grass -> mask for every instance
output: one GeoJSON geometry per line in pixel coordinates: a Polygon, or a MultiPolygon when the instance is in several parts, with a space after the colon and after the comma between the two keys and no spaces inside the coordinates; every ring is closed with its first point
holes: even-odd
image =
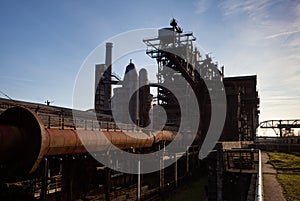
{"type": "Polygon", "coordinates": [[[202,178],[198,180],[191,182],[186,186],[181,189],[173,196],[166,201],[200,201],[204,200],[206,195],[204,186],[207,184],[207,178],[202,178]]]}
{"type": "Polygon", "coordinates": [[[293,201],[300,200],[300,153],[290,154],[273,152],[269,152],[270,159],[269,162],[278,170],[277,179],[281,186],[282,186],[285,197],[287,201],[293,201]]]}
{"type": "Polygon", "coordinates": [[[287,201],[293,201],[300,200],[300,174],[291,174],[281,173],[277,175],[277,177],[278,181],[283,188],[284,194],[286,198],[287,201]]]}
{"type": "Polygon", "coordinates": [[[300,155],[298,154],[290,154],[273,152],[269,152],[270,160],[269,162],[278,170],[291,170],[300,169],[300,155]]]}

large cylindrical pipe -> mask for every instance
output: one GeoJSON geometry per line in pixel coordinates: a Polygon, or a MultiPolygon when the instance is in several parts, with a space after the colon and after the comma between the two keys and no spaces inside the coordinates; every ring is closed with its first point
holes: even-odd
{"type": "Polygon", "coordinates": [[[162,131],[157,133],[155,137],[150,137],[146,134],[142,132],[127,132],[127,134],[121,131],[109,131],[70,129],[46,128],[35,112],[23,107],[14,107],[3,112],[0,116],[0,181],[17,181],[23,179],[36,170],[39,166],[42,159],[47,156],[68,155],[82,154],[88,152],[104,152],[113,149],[111,144],[115,145],[118,149],[128,150],[134,148],[147,148],[160,141],[170,141],[174,139],[174,135],[172,132],[162,131]]]}
{"type": "Polygon", "coordinates": [[[2,113],[0,117],[5,122],[0,124],[0,145],[2,153],[7,153],[3,156],[1,153],[0,158],[0,176],[1,180],[5,180],[10,181],[16,178],[22,178],[36,168],[42,158],[43,145],[48,143],[47,137],[45,134],[43,125],[35,113],[30,110],[26,109],[22,107],[15,107],[7,110],[2,113]]]}

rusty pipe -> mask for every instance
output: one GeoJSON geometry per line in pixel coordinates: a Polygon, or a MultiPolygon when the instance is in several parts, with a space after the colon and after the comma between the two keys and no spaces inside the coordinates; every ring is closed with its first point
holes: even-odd
{"type": "Polygon", "coordinates": [[[100,152],[112,149],[111,143],[120,149],[127,150],[133,148],[147,148],[160,141],[170,141],[174,138],[174,134],[169,131],[160,131],[154,136],[149,136],[142,132],[132,132],[128,135],[121,131],[109,131],[83,130],[48,128],[43,125],[43,123],[36,113],[24,107],[16,107],[5,110],[1,115],[0,118],[6,122],[0,122],[0,179],[9,181],[23,178],[34,172],[38,168],[40,163],[43,158],[49,156],[68,155],[81,154],[89,152],[100,152]]]}

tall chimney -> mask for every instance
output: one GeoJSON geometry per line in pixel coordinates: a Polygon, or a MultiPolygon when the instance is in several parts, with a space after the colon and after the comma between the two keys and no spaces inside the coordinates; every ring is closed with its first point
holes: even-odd
{"type": "Polygon", "coordinates": [[[139,103],[139,123],[141,127],[145,127],[149,125],[150,124],[150,120],[149,113],[151,108],[152,96],[150,93],[150,88],[148,78],[148,73],[146,69],[142,68],[139,72],[139,103]]]}
{"type": "MultiPolygon", "coordinates": [[[[112,50],[113,44],[109,42],[107,42],[106,45],[106,54],[105,63],[107,68],[107,72],[110,73],[110,77],[112,73],[112,50]]],[[[110,78],[111,80],[111,77],[110,78]]]]}
{"type": "MultiPolygon", "coordinates": [[[[106,68],[105,75],[104,75],[106,83],[110,83],[111,79],[112,71],[112,50],[113,44],[109,42],[107,42],[106,45],[106,53],[105,62],[106,68]]],[[[112,89],[111,84],[105,84],[105,92],[104,107],[104,111],[109,112],[111,109],[110,104],[110,100],[112,96],[112,89]]]]}

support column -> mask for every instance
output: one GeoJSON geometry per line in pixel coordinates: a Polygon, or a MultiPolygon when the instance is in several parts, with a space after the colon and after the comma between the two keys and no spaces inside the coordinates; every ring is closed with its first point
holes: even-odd
{"type": "Polygon", "coordinates": [[[175,186],[177,189],[178,185],[178,169],[177,171],[178,167],[177,159],[177,155],[175,152],[175,171],[174,169],[175,173],[175,186]]]}
{"type": "Polygon", "coordinates": [[[160,160],[160,194],[161,200],[164,200],[164,159],[162,155],[162,158],[160,160]]]}
{"type": "Polygon", "coordinates": [[[63,160],[62,170],[63,182],[63,190],[66,194],[66,201],[73,201],[73,183],[74,177],[73,179],[74,173],[74,167],[72,167],[73,159],[71,158],[65,158],[67,159],[63,160]]]}
{"type": "Polygon", "coordinates": [[[222,198],[223,192],[223,153],[222,149],[218,149],[217,152],[217,162],[216,160],[217,166],[216,170],[217,174],[216,172],[217,180],[217,201],[221,201],[224,199],[222,198]]]}
{"type": "Polygon", "coordinates": [[[187,177],[189,177],[189,148],[187,148],[186,155],[186,169],[187,177]]]}
{"type": "Polygon", "coordinates": [[[138,173],[137,177],[138,175],[137,186],[137,201],[140,201],[141,197],[141,163],[139,159],[138,161],[138,173]]]}
{"type": "Polygon", "coordinates": [[[279,120],[279,128],[280,134],[280,138],[282,138],[283,134],[282,128],[283,129],[281,125],[282,120],[279,120]]]}
{"type": "Polygon", "coordinates": [[[40,197],[41,197],[41,201],[46,201],[47,192],[48,182],[48,176],[49,162],[47,158],[45,158],[44,161],[43,168],[42,183],[40,197]]]}
{"type": "Polygon", "coordinates": [[[111,185],[111,170],[110,168],[106,168],[106,177],[105,192],[105,199],[106,201],[110,201],[110,197],[111,185]]]}

